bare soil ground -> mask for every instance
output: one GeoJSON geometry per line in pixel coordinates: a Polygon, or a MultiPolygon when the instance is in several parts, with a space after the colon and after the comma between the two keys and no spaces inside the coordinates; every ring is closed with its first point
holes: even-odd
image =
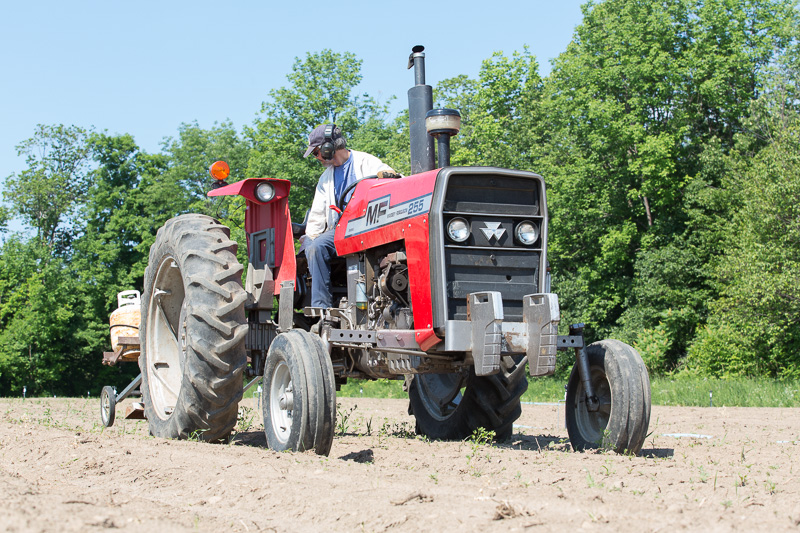
{"type": "Polygon", "coordinates": [[[252,400],[245,401],[234,444],[214,445],[188,441],[170,441],[150,438],[145,421],[119,420],[104,432],[99,423],[99,400],[68,399],[0,400],[0,531],[91,531],[111,528],[142,531],[518,531],[522,530],[657,531],[685,530],[800,531],[800,409],[653,407],[649,436],[640,457],[572,452],[563,423],[562,405],[524,405],[512,442],[493,446],[472,442],[430,442],[413,435],[413,419],[406,414],[406,400],[340,399],[337,435],[330,458],[308,453],[276,453],[265,448],[260,412],[252,400]]]}

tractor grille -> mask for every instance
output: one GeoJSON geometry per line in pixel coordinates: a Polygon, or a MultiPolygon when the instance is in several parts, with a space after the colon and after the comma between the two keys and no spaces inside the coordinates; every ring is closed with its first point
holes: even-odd
{"type": "Polygon", "coordinates": [[[538,292],[540,262],[546,227],[542,214],[540,194],[541,182],[537,175],[497,169],[471,170],[463,175],[456,170],[447,179],[441,207],[441,247],[444,289],[443,294],[445,320],[467,320],[467,294],[480,291],[497,291],[502,295],[505,320],[522,322],[522,301],[524,295],[538,292]],[[522,245],[515,237],[515,228],[523,221],[533,222],[539,229],[539,238],[531,245],[522,245]],[[447,236],[448,223],[455,218],[465,219],[470,230],[467,240],[458,244],[447,236]]]}

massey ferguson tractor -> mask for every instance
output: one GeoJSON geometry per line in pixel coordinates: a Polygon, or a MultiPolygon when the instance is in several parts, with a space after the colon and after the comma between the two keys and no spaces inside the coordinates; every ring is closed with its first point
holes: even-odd
{"type": "Polygon", "coordinates": [[[498,441],[510,438],[527,385],[526,366],[531,377],[553,374],[558,350],[574,350],[575,363],[567,384],[566,423],[572,446],[578,450],[598,446],[635,454],[642,448],[650,418],[650,384],[646,368],[636,350],[614,339],[584,345],[581,323],[569,328],[569,335],[558,335],[559,301],[550,290],[547,255],[548,217],[544,178],[531,172],[490,167],[450,167],[449,140],[461,127],[458,111],[432,108],[432,89],[425,81],[423,46],[416,46],[408,59],[417,83],[409,91],[412,176],[384,175],[363,179],[342,194],[342,213],[334,232],[338,263],[332,265],[333,308],[310,308],[310,277],[303,255],[296,255],[295,240],[305,233],[303,224],[293,224],[289,209],[290,181],[271,177],[253,178],[226,185],[227,165],[216,162],[210,173],[221,180],[208,196],[239,195],[246,199],[247,272],[236,258],[237,243],[230,239],[229,229],[211,217],[191,213],[171,219],[158,232],[145,274],[138,337],[124,337],[114,353],[138,360],[142,375],[121,394],[107,387],[103,396],[103,423],[113,422],[114,404],[138,386],[151,434],[160,437],[222,441],[232,433],[244,387],[263,379],[263,416],[268,447],[275,450],[312,450],[327,456],[334,438],[337,389],[349,379],[404,379],[418,433],[433,439],[464,439],[479,428],[494,432],[498,441]]]}

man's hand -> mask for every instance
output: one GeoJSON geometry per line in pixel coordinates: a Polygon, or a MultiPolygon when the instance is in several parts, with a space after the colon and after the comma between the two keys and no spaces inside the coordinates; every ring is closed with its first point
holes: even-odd
{"type": "Polygon", "coordinates": [[[397,179],[402,177],[402,175],[397,173],[392,170],[381,170],[377,172],[377,177],[380,179],[397,179]]]}

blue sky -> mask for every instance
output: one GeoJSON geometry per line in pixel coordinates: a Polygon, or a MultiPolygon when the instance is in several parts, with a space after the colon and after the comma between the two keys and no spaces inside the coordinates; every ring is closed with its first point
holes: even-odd
{"type": "Polygon", "coordinates": [[[25,2],[4,2],[0,10],[4,23],[0,38],[0,64],[4,75],[0,90],[0,180],[24,168],[24,161],[16,155],[15,145],[32,135],[36,124],[64,124],[133,135],[142,150],[158,153],[163,137],[176,135],[180,124],[196,120],[203,129],[230,118],[237,129],[252,122],[271,89],[286,85],[293,59],[328,48],[338,52],[350,51],[363,61],[360,91],[382,100],[398,96],[394,108],[406,107],[406,91],[413,83],[413,73],[405,68],[412,45],[425,45],[428,85],[463,73],[476,78],[481,62],[499,50],[509,55],[527,45],[540,62],[542,74],[549,72],[549,60],[564,51],[581,19],[580,1],[498,0],[488,2],[471,0],[430,2],[352,1],[303,3],[299,2],[116,1],[112,0],[62,2],[29,0],[25,2]]]}

